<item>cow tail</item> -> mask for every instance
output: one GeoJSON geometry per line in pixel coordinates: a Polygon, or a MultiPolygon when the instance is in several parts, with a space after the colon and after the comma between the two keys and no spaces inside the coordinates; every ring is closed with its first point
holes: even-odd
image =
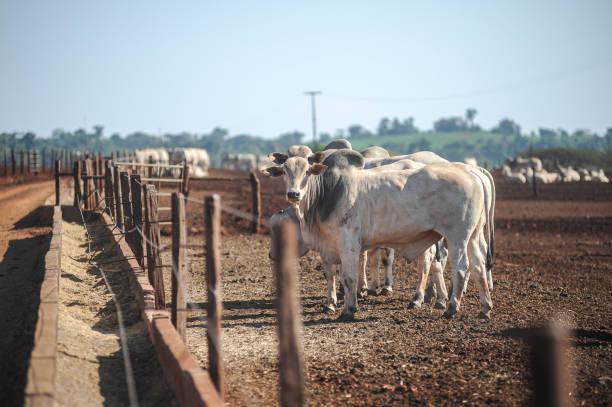
{"type": "Polygon", "coordinates": [[[489,242],[487,251],[486,262],[486,266],[488,271],[492,270],[494,252],[495,248],[494,223],[494,214],[496,198],[496,191],[494,181],[492,176],[489,171],[479,167],[480,171],[488,177],[490,183],[492,195],[491,199],[490,206],[487,210],[487,221],[489,233],[489,242]]]}
{"type": "Polygon", "coordinates": [[[440,240],[435,243],[436,252],[435,253],[435,260],[438,262],[440,262],[441,258],[440,252],[440,248],[441,240],[440,240]]]}

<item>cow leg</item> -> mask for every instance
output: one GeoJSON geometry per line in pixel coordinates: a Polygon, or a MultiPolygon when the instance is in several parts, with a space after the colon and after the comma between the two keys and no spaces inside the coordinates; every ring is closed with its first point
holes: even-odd
{"type": "Polygon", "coordinates": [[[392,293],[393,279],[392,266],[394,261],[395,249],[391,249],[383,248],[381,257],[382,259],[382,263],[385,269],[385,280],[384,285],[382,289],[382,294],[385,295],[392,293]]]}
{"type": "Polygon", "coordinates": [[[483,234],[479,232],[478,236],[474,237],[470,242],[468,253],[469,255],[471,266],[474,269],[475,277],[479,290],[481,299],[481,310],[478,316],[479,318],[490,319],[490,312],[492,308],[492,301],[490,296],[489,287],[487,280],[486,265],[485,257],[486,258],[487,245],[483,234]]]}
{"type": "Polygon", "coordinates": [[[336,288],[336,281],[334,268],[332,264],[324,261],[322,266],[327,280],[327,286],[328,290],[327,301],[325,309],[326,312],[335,312],[337,303],[336,288]]]}
{"type": "Polygon", "coordinates": [[[379,263],[381,255],[381,248],[376,249],[376,257],[371,255],[371,252],[368,258],[368,267],[370,274],[368,293],[370,295],[377,295],[377,291],[381,284],[380,285],[379,263]]]}
{"type": "Polygon", "coordinates": [[[345,250],[341,257],[341,277],[345,293],[344,301],[345,305],[339,320],[344,321],[350,321],[354,319],[354,314],[358,311],[357,296],[357,287],[359,259],[358,250],[356,248],[345,250]]]}
{"type": "Polygon", "coordinates": [[[446,265],[448,252],[444,246],[440,244],[439,253],[439,260],[432,262],[432,283],[435,282],[437,293],[437,298],[435,303],[434,308],[439,309],[446,309],[446,303],[448,299],[448,295],[444,278],[443,272],[446,265]]]}
{"type": "Polygon", "coordinates": [[[452,292],[449,305],[443,316],[447,318],[450,318],[456,314],[459,310],[462,297],[466,274],[469,267],[469,262],[467,252],[466,242],[465,241],[458,244],[449,242],[449,253],[448,260],[450,264],[452,272],[452,292]]]}
{"type": "MultiPolygon", "coordinates": [[[[425,289],[424,299],[423,302],[425,303],[429,303],[436,295],[436,285],[435,278],[433,270],[430,274],[430,276],[429,281],[425,289]]],[[[432,263],[432,268],[434,264],[435,263],[432,263]]]]}
{"type": "Polygon", "coordinates": [[[429,271],[432,261],[431,251],[431,247],[430,247],[417,257],[417,269],[420,275],[420,279],[413,299],[409,305],[409,308],[419,307],[422,305],[424,297],[424,290],[427,282],[429,271]]]}
{"type": "Polygon", "coordinates": [[[361,251],[359,259],[359,268],[358,283],[357,288],[358,286],[357,294],[359,298],[362,298],[368,295],[368,291],[367,276],[366,271],[367,273],[368,251],[361,251]]]}

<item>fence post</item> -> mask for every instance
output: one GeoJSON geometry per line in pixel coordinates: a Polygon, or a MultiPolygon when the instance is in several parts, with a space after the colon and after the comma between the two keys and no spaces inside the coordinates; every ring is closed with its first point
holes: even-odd
{"type": "Polygon", "coordinates": [[[297,254],[297,242],[295,226],[288,222],[283,222],[277,226],[276,233],[280,238],[275,241],[275,250],[278,255],[275,266],[277,294],[277,309],[279,344],[280,403],[283,406],[302,406],[304,402],[304,382],[303,373],[302,350],[298,332],[300,323],[299,316],[299,307],[297,299],[296,276],[294,265],[297,254]]]}
{"type": "Polygon", "coordinates": [[[26,150],[26,174],[30,174],[32,171],[31,172],[32,156],[30,149],[26,150]]]}
{"type": "MultiPolygon", "coordinates": [[[[104,162],[104,158],[102,152],[98,153],[97,163],[97,167],[98,175],[104,175],[104,168],[103,164],[104,162]]],[[[101,194],[104,190],[104,184],[102,180],[103,179],[100,179],[98,188],[101,194]]]]}
{"type": "Polygon", "coordinates": [[[215,385],[220,396],[223,397],[224,389],[223,364],[221,346],[222,291],[220,253],[221,239],[220,235],[221,217],[221,204],[219,195],[215,194],[206,198],[204,210],[206,240],[207,286],[207,333],[209,368],[209,372],[212,380],[215,385]]]}
{"type": "Polygon", "coordinates": [[[165,309],[165,293],[163,277],[162,264],[159,252],[160,240],[160,229],[158,221],[158,210],[156,190],[154,185],[146,185],[146,197],[145,216],[149,225],[149,232],[147,236],[148,240],[147,245],[147,256],[148,276],[150,281],[154,288],[155,300],[155,309],[165,309]]]}
{"type": "Polygon", "coordinates": [[[5,149],[3,149],[3,175],[5,178],[8,174],[8,169],[7,154],[7,150],[5,149]]]}
{"type": "Polygon", "coordinates": [[[74,161],[73,167],[74,189],[74,197],[73,206],[78,208],[81,197],[81,189],[80,185],[81,171],[81,166],[80,161],[76,160],[78,161],[74,161]]]}
{"type": "MultiPolygon", "coordinates": [[[[144,233],[142,226],[142,191],[139,174],[134,174],[130,176],[131,186],[132,206],[133,226],[139,228],[140,232],[144,233]]],[[[143,240],[141,235],[137,229],[133,233],[133,252],[140,266],[144,268],[143,247],[143,240]]]]}
{"type": "Polygon", "coordinates": [[[55,205],[60,205],[61,200],[60,199],[60,175],[59,175],[61,171],[61,161],[57,160],[55,162],[55,192],[56,196],[55,205]]]}
{"type": "MultiPolygon", "coordinates": [[[[123,170],[120,174],[120,182],[123,212],[124,225],[124,229],[127,230],[131,229],[133,225],[132,209],[130,197],[130,183],[128,173],[123,170]]],[[[127,242],[131,245],[132,241],[132,233],[128,233],[125,237],[127,242]]]]}
{"type": "Polygon", "coordinates": [[[41,163],[39,171],[44,174],[46,171],[46,155],[47,151],[45,147],[44,149],[42,149],[40,156],[40,161],[41,163]]]}
{"type": "Polygon", "coordinates": [[[13,148],[11,148],[11,164],[12,168],[11,169],[12,175],[15,175],[16,173],[16,165],[15,156],[15,152],[13,148]]]}
{"type": "Polygon", "coordinates": [[[23,149],[21,150],[20,151],[20,174],[24,175],[24,167],[25,153],[23,149]]]}
{"type": "Polygon", "coordinates": [[[105,178],[105,190],[104,192],[106,208],[108,208],[112,217],[114,217],[114,213],[113,202],[114,201],[113,194],[113,181],[112,172],[110,168],[110,164],[109,160],[104,162],[105,172],[104,170],[105,178]]]}
{"type": "Polygon", "coordinates": [[[261,197],[260,186],[260,182],[255,171],[250,171],[250,181],[252,189],[253,211],[253,217],[251,225],[251,232],[257,235],[260,231],[261,197]]]}
{"type": "Polygon", "coordinates": [[[123,214],[121,203],[122,201],[122,197],[120,191],[120,179],[119,170],[118,166],[113,166],[113,177],[114,197],[115,221],[119,229],[124,229],[123,214]]]}
{"type": "Polygon", "coordinates": [[[187,243],[185,208],[184,197],[182,193],[173,192],[171,197],[172,217],[172,266],[171,305],[172,303],[171,316],[172,322],[184,343],[187,344],[186,328],[187,306],[187,301],[185,293],[186,287],[186,260],[185,247],[187,243]]]}
{"type": "Polygon", "coordinates": [[[190,170],[188,165],[187,164],[185,159],[183,162],[182,177],[182,181],[180,185],[180,189],[182,193],[186,196],[188,196],[189,192],[189,188],[190,170]]]}
{"type": "Polygon", "coordinates": [[[567,407],[572,405],[568,396],[572,390],[572,380],[568,370],[568,362],[565,355],[569,333],[567,329],[554,325],[534,329],[528,337],[531,350],[531,365],[533,381],[533,394],[532,405],[549,407],[567,407]]]}
{"type": "Polygon", "coordinates": [[[92,209],[90,205],[90,193],[91,195],[89,181],[87,177],[91,175],[89,171],[88,159],[82,161],[78,160],[82,163],[82,173],[79,175],[83,182],[83,197],[84,197],[83,201],[85,210],[92,209]]]}

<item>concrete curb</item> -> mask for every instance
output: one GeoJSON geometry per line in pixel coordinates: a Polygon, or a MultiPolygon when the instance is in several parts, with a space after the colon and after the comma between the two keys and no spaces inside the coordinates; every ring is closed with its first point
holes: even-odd
{"type": "MultiPolygon", "coordinates": [[[[156,349],[158,358],[166,377],[176,396],[181,406],[223,406],[224,404],[209,376],[208,372],[202,369],[196,360],[189,352],[170,320],[170,314],[167,310],[154,310],[154,290],[148,279],[147,274],[138,264],[131,249],[125,240],[124,235],[113,235],[112,237],[123,257],[129,259],[124,262],[124,270],[128,272],[131,287],[137,297],[143,319],[147,325],[150,337],[156,349]]],[[[107,224],[113,224],[112,220],[108,214],[104,212],[103,221],[107,224]]]]}
{"type": "Polygon", "coordinates": [[[61,267],[61,246],[62,212],[60,206],[54,206],[53,211],[53,219],[52,236],[49,249],[44,258],[44,278],[41,285],[40,298],[40,305],[38,311],[38,319],[35,334],[35,344],[32,352],[27,375],[27,383],[25,391],[25,406],[54,406],[57,345],[59,286],[61,267]]]}

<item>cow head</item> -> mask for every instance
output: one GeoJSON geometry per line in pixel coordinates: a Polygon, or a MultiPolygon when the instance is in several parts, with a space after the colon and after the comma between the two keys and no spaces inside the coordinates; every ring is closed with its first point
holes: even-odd
{"type": "Polygon", "coordinates": [[[317,162],[309,163],[308,159],[301,157],[288,157],[281,153],[274,153],[269,156],[278,166],[270,167],[265,170],[269,175],[276,177],[283,176],[286,186],[286,200],[293,204],[297,204],[305,195],[309,176],[322,174],[328,167],[317,162]]]}
{"type": "Polygon", "coordinates": [[[276,235],[277,230],[276,226],[286,220],[292,221],[296,225],[298,242],[298,257],[304,256],[309,250],[303,239],[300,226],[295,207],[289,207],[289,208],[275,212],[270,218],[270,230],[271,238],[269,254],[269,258],[272,260],[276,260],[278,255],[275,251],[276,246],[275,241],[280,237],[276,235]]]}

